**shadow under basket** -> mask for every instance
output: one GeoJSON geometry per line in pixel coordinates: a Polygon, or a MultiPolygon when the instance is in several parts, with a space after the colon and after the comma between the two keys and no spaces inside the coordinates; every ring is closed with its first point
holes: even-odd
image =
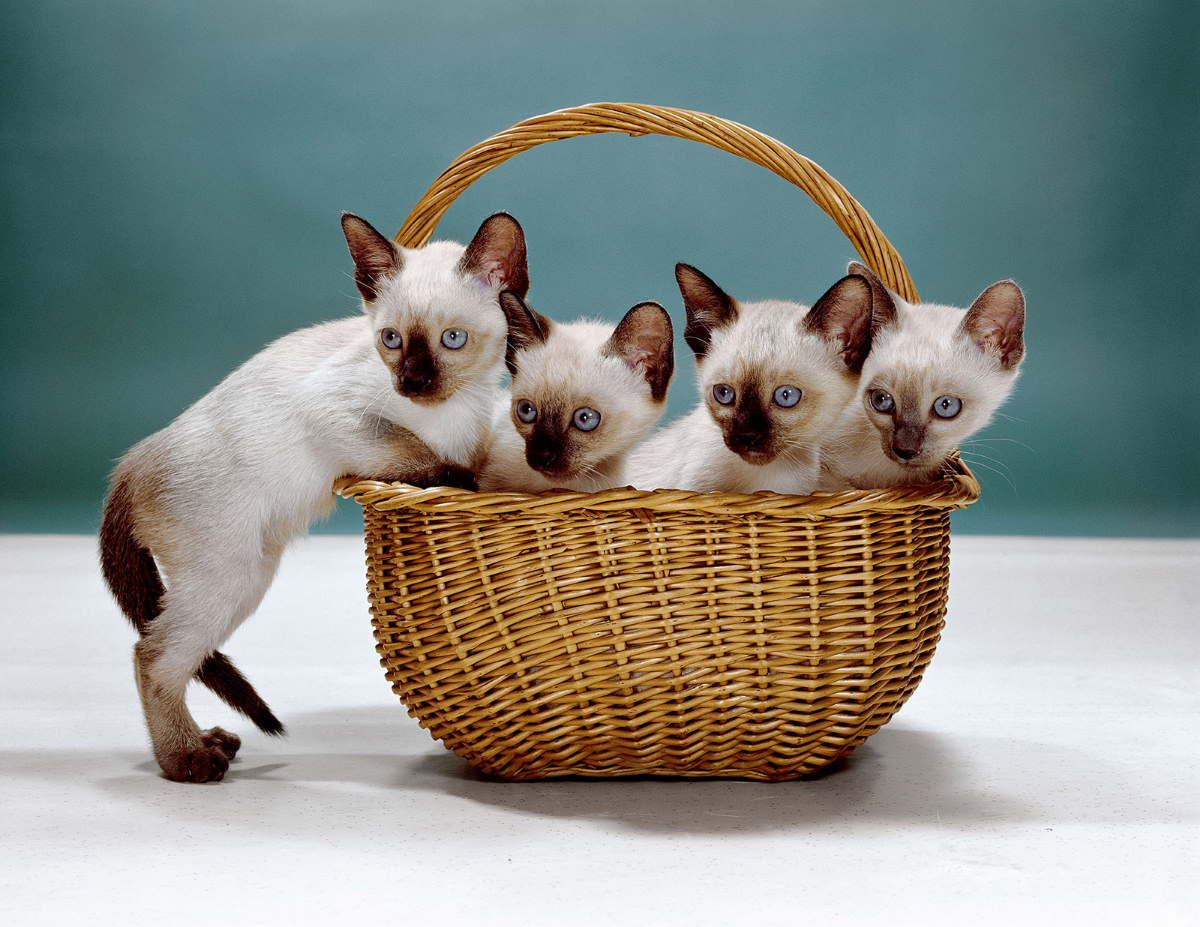
{"type": "MultiPolygon", "coordinates": [[[[455,753],[486,773],[510,779],[645,775],[734,777],[775,780],[810,774],[846,754],[886,723],[913,693],[937,645],[948,603],[950,511],[976,500],[980,487],[957,457],[936,482],[918,487],[797,496],[763,493],[748,495],[619,489],[596,493],[500,494],[367,481],[340,480],[337,490],[364,508],[369,597],[378,648],[388,680],[413,717],[455,753]]],[[[604,132],[665,135],[710,144],[766,167],[807,193],[835,222],[882,281],[910,302],[919,299],[904,264],[861,206],[820,167],[762,133],[700,112],[604,102],[528,119],[464,152],[430,187],[395,239],[406,248],[423,246],[456,196],[485,172],[523,150],[548,141],[604,132]]]]}

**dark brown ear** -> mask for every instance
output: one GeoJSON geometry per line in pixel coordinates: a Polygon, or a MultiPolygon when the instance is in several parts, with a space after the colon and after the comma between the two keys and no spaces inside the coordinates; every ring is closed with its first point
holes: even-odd
{"type": "Polygon", "coordinates": [[[843,363],[851,372],[859,373],[870,350],[872,311],[872,289],[866,277],[854,274],[842,278],[819,299],[804,318],[803,324],[808,330],[821,334],[837,345],[843,363]]]}
{"type": "Polygon", "coordinates": [[[699,360],[706,356],[711,343],[712,334],[718,329],[734,322],[738,314],[736,302],[707,276],[692,266],[679,262],[674,270],[686,312],[685,341],[699,360]]]}
{"type": "Polygon", "coordinates": [[[508,332],[506,350],[506,365],[510,373],[515,375],[517,371],[516,358],[517,352],[545,342],[549,335],[552,324],[550,320],[530,309],[516,293],[507,290],[500,293],[499,301],[508,322],[508,332]]]}
{"type": "Polygon", "coordinates": [[[493,289],[511,291],[523,299],[527,293],[529,284],[525,238],[521,227],[513,217],[501,211],[485,220],[468,246],[459,264],[460,273],[477,278],[493,289]]]}
{"type": "Polygon", "coordinates": [[[642,302],[628,311],[602,350],[603,354],[621,357],[632,369],[641,371],[650,387],[653,400],[660,403],[665,399],[673,371],[673,328],[669,315],[663,307],[653,302],[642,302]]]}
{"type": "Polygon", "coordinates": [[[347,212],[342,214],[341,223],[355,266],[355,283],[364,300],[369,303],[378,298],[380,284],[384,278],[399,271],[402,265],[400,254],[395,245],[359,216],[347,212]]]}
{"type": "Polygon", "coordinates": [[[1025,314],[1025,300],[1020,288],[1013,280],[1004,280],[989,286],[971,305],[961,325],[961,330],[976,343],[983,352],[995,357],[1003,369],[1014,369],[1024,355],[1023,330],[1025,314]]]}
{"type": "Polygon", "coordinates": [[[848,264],[847,275],[856,275],[864,277],[870,286],[872,293],[872,315],[871,330],[873,335],[883,327],[893,322],[896,317],[896,307],[892,295],[879,277],[869,268],[860,262],[852,261],[848,264]]]}

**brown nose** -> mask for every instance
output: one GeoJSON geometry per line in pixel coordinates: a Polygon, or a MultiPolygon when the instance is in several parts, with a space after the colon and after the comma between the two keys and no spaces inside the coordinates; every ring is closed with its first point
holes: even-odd
{"type": "Polygon", "coordinates": [[[903,425],[895,430],[892,441],[892,449],[896,456],[903,460],[909,460],[915,457],[920,453],[924,437],[924,429],[917,426],[903,425]]]}
{"type": "Polygon", "coordinates": [[[550,472],[559,469],[563,464],[561,444],[552,435],[536,432],[529,439],[526,449],[526,460],[531,467],[542,472],[550,472]]]}

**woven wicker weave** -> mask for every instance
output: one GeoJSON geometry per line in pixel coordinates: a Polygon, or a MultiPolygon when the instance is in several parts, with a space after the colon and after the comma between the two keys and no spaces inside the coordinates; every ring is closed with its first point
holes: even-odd
{"type": "MultiPolygon", "coordinates": [[[[514,780],[566,775],[676,775],[783,779],[813,772],[848,752],[887,722],[914,691],[939,639],[948,600],[949,512],[976,499],[979,484],[956,458],[939,481],[928,486],[795,497],[769,493],[742,495],[620,489],[593,494],[561,492],[530,496],[343,480],[337,490],[364,505],[370,601],[379,653],[390,683],[415,718],[455,753],[487,772],[514,780]]],[[[631,104],[598,104],[549,114],[519,124],[463,153],[430,187],[396,238],[407,247],[423,245],[455,197],[483,173],[529,147],[560,138],[604,132],[669,135],[709,143],[765,166],[807,192],[834,220],[885,282],[912,301],[917,296],[902,262],[862,208],[824,171],[770,137],[705,114],[631,104]]]]}

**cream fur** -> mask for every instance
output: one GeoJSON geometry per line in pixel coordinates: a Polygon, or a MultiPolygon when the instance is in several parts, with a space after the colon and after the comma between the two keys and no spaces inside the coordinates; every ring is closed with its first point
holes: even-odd
{"type": "Polygon", "coordinates": [[[698,364],[699,404],[693,411],[639,445],[630,457],[627,472],[631,484],[640,489],[672,488],[706,492],[753,492],[762,490],[798,494],[812,493],[818,483],[821,440],[854,392],[857,380],[839,361],[830,340],[804,329],[802,323],[809,307],[785,301],[738,302],[737,321],[715,331],[707,354],[698,364]],[[711,395],[714,384],[727,383],[738,389],[757,388],[786,447],[773,461],[756,466],[726,447],[711,395]],[[772,392],[784,384],[802,389],[804,398],[792,409],[770,408],[772,392]]]}
{"type": "Polygon", "coordinates": [[[829,490],[882,488],[927,482],[937,476],[945,459],[988,422],[1013,389],[1019,369],[1005,369],[960,329],[967,310],[940,304],[911,304],[891,293],[897,318],[876,333],[853,400],[842,411],[828,439],[820,488],[829,490]],[[891,418],[872,410],[869,398],[874,389],[886,389],[898,402],[927,413],[939,396],[952,396],[962,400],[962,410],[955,419],[944,420],[925,413],[925,440],[919,455],[904,463],[890,456],[891,418]]]}
{"type": "Polygon", "coordinates": [[[644,375],[622,357],[602,352],[616,326],[587,319],[575,322],[553,325],[546,341],[519,352],[511,389],[498,396],[493,408],[493,437],[486,463],[479,475],[480,490],[534,492],[557,489],[593,492],[625,484],[624,461],[627,453],[661,416],[663,403],[654,400],[644,375]],[[601,412],[601,424],[589,434],[568,429],[571,473],[553,478],[531,467],[526,459],[526,429],[516,416],[515,400],[529,399],[544,415],[550,408],[567,417],[582,406],[601,412]]]}
{"type": "MultiPolygon", "coordinates": [[[[113,498],[122,498],[136,544],[152,553],[167,590],[136,651],[139,685],[156,755],[170,778],[219,778],[225,767],[209,769],[207,757],[236,748],[214,746],[212,732],[200,732],[183,703],[184,689],[203,663],[256,608],[272,579],[285,545],[333,507],[332,483],[343,475],[395,479],[450,463],[472,470],[481,461],[490,430],[491,402],[502,378],[507,324],[490,278],[463,275],[458,266],[464,246],[442,241],[417,250],[401,250],[401,268],[378,284],[377,299],[364,301],[365,314],[322,324],[280,338],[241,366],[168,425],[132,447],[115,468],[113,498]],[[410,330],[422,325],[434,337],[450,326],[468,330],[473,352],[447,361],[454,390],[441,402],[420,404],[396,393],[392,375],[377,349],[377,331],[388,325],[410,330]]],[[[122,567],[106,549],[106,574],[115,591],[123,580],[122,567]]]]}

